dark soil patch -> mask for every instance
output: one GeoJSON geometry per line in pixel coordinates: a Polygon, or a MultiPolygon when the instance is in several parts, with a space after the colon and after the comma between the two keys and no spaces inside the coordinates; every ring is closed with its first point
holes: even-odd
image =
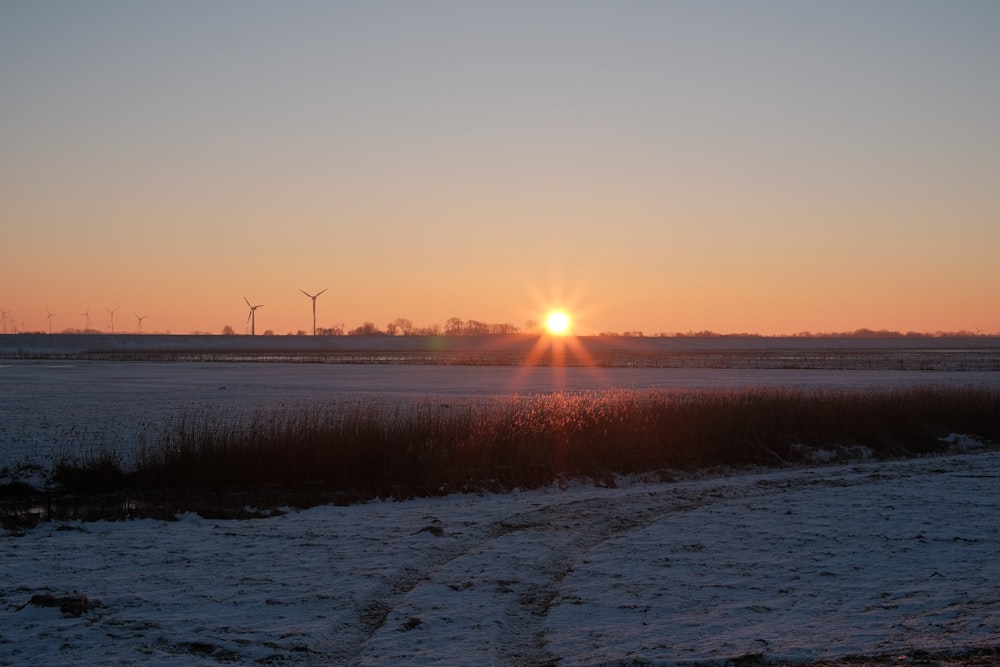
{"type": "Polygon", "coordinates": [[[34,527],[41,521],[89,521],[149,518],[167,521],[177,520],[179,514],[193,512],[207,519],[246,519],[267,518],[283,514],[282,508],[307,508],[322,505],[347,505],[360,499],[333,490],[296,486],[243,489],[224,489],[193,491],[158,491],[124,490],[115,493],[91,494],[56,492],[40,492],[26,485],[24,493],[0,498],[0,526],[15,535],[34,527]]]}
{"type": "Polygon", "coordinates": [[[86,595],[80,593],[68,595],[54,595],[50,593],[34,594],[25,606],[29,605],[48,608],[59,608],[63,615],[69,617],[79,617],[95,605],[88,599],[86,595]]]}

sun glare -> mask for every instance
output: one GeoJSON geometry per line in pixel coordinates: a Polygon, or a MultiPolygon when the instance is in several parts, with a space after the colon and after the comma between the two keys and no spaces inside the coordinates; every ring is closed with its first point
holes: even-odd
{"type": "Polygon", "coordinates": [[[563,335],[568,332],[570,325],[570,320],[567,314],[562,311],[552,311],[546,318],[545,325],[548,332],[553,335],[563,335]]]}

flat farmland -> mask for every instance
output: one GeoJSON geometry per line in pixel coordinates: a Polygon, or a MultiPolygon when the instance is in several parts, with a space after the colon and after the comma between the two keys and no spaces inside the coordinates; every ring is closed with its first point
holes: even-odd
{"type": "MultiPolygon", "coordinates": [[[[996,479],[1000,469],[997,448],[970,433],[941,434],[953,448],[946,455],[884,461],[862,459],[832,464],[820,456],[810,464],[770,469],[701,471],[667,480],[624,475],[611,484],[576,478],[538,488],[262,511],[257,518],[227,519],[190,511],[126,520],[53,519],[23,530],[15,522],[0,541],[1,664],[345,664],[368,665],[486,664],[811,665],[995,665],[1000,621],[996,479]]],[[[370,403],[390,412],[427,404],[438,410],[511,396],[649,389],[685,392],[761,388],[875,391],[927,386],[1000,388],[997,340],[619,339],[543,340],[266,339],[262,337],[17,336],[0,339],[0,482],[20,478],[40,486],[52,461],[107,447],[126,452],[191,413],[237,424],[239,416],[370,403]]]]}
{"type": "Polygon", "coordinates": [[[931,385],[1000,387],[1000,339],[988,337],[954,338],[834,339],[738,337],[676,338],[630,338],[608,337],[552,339],[527,336],[445,337],[290,337],[86,335],[19,335],[0,337],[0,469],[30,462],[46,464],[55,458],[109,445],[125,450],[170,421],[193,411],[227,418],[262,410],[338,405],[368,401],[390,406],[429,401],[440,404],[491,399],[508,395],[623,389],[699,389],[760,387],[868,389],[931,385]]]}
{"type": "Polygon", "coordinates": [[[376,364],[509,365],[547,365],[617,367],[870,370],[1000,371],[1000,336],[925,336],[872,338],[844,337],[680,336],[676,337],[625,337],[621,336],[557,337],[525,335],[465,336],[282,336],[58,335],[24,334],[0,336],[0,359],[64,359],[120,361],[273,361],[376,364]]]}

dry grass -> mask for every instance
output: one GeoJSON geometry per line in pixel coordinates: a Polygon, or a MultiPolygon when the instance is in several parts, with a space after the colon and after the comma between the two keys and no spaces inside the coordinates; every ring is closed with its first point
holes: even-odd
{"type": "Polygon", "coordinates": [[[256,488],[320,486],[357,498],[404,497],[486,489],[533,488],[574,476],[609,481],[616,475],[719,466],[784,465],[800,462],[808,448],[865,446],[882,458],[927,453],[943,448],[940,438],[952,432],[971,434],[983,439],[1000,439],[1000,391],[983,388],[926,387],[885,391],[762,389],[696,391],[626,390],[508,397],[483,404],[455,406],[421,403],[391,409],[372,403],[328,409],[318,407],[257,412],[241,419],[223,419],[206,412],[189,412],[139,449],[134,461],[124,464],[122,455],[108,449],[85,460],[60,461],[54,478],[68,489],[78,491],[256,488]]]}

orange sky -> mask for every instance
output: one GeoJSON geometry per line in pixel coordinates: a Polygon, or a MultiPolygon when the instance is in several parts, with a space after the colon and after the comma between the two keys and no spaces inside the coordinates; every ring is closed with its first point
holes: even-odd
{"type": "Polygon", "coordinates": [[[311,301],[298,291],[330,290],[318,300],[318,326],[378,324],[405,316],[421,327],[456,317],[521,325],[560,304],[573,314],[576,334],[631,330],[787,333],[871,329],[1000,332],[1000,81],[999,6],[989,3],[733,3],[293,3],[3,3],[0,13],[0,310],[9,311],[8,329],[45,330],[48,307],[55,330],[83,327],[88,304],[93,328],[108,330],[108,308],[117,307],[116,329],[135,330],[135,313],[147,315],[142,330],[184,333],[246,327],[245,297],[258,304],[257,329],[284,333],[311,329],[311,301]]]}

